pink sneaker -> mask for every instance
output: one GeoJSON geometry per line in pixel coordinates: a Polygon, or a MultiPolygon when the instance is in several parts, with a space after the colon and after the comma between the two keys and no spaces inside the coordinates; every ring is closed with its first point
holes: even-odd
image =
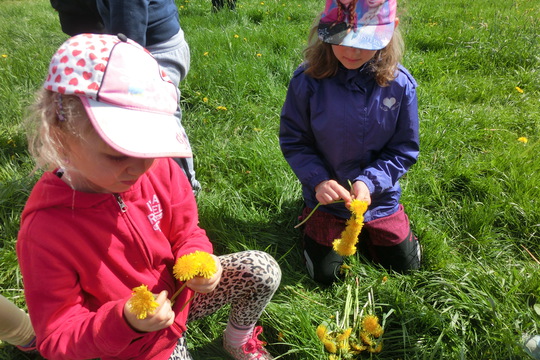
{"type": "Polygon", "coordinates": [[[261,326],[256,326],[253,331],[252,336],[243,346],[236,348],[232,347],[229,345],[225,335],[224,334],[223,343],[224,349],[236,360],[269,360],[274,359],[263,346],[267,344],[265,342],[261,341],[257,338],[262,332],[263,330],[261,326]]]}

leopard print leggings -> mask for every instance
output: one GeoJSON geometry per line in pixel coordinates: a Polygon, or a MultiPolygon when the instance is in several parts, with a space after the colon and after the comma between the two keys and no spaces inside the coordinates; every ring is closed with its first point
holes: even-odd
{"type": "MultiPolygon", "coordinates": [[[[219,257],[223,270],[220,283],[213,292],[205,294],[197,294],[191,306],[188,318],[188,322],[210,315],[225,305],[231,303],[231,308],[229,320],[240,326],[248,326],[256,323],[278,287],[281,279],[281,270],[276,261],[267,253],[260,251],[246,251],[225,255],[219,257]]],[[[176,347],[169,360],[188,360],[193,359],[187,350],[184,338],[180,338],[176,347]]]]}

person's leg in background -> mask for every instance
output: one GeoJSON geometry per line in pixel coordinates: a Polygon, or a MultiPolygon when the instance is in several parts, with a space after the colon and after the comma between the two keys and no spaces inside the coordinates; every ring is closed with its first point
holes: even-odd
{"type": "MultiPolygon", "coordinates": [[[[178,33],[170,39],[161,43],[148,46],[146,50],[149,50],[177,88],[178,94],[180,100],[180,91],[178,87],[181,81],[185,78],[189,71],[190,65],[190,51],[189,46],[184,37],[184,33],[181,28],[178,33]]],[[[200,190],[201,186],[195,177],[195,172],[193,158],[175,158],[175,160],[183,170],[191,184],[195,194],[200,190]]],[[[175,115],[181,127],[182,113],[179,103],[175,115]]],[[[186,140],[189,138],[186,134],[186,140]]]]}
{"type": "Polygon", "coordinates": [[[8,299],[1,295],[0,296],[0,340],[16,346],[23,351],[35,350],[35,333],[27,313],[18,307],[8,299]]]}

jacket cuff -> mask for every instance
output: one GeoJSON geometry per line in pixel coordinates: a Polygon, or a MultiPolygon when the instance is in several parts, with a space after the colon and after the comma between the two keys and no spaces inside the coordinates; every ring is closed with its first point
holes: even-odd
{"type": "Polygon", "coordinates": [[[361,175],[354,179],[355,183],[357,181],[361,181],[365,183],[369,190],[370,194],[374,194],[375,192],[375,186],[374,182],[364,175],[361,175]]]}

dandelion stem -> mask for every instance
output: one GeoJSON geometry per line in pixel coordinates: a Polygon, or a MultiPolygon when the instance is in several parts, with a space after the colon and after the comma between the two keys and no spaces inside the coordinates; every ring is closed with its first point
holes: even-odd
{"type": "MultiPolygon", "coordinates": [[[[321,204],[322,203],[318,203],[315,207],[309,214],[306,218],[302,220],[302,222],[293,227],[296,228],[297,228],[304,224],[313,214],[321,204]]],[[[332,204],[337,203],[344,202],[344,200],[340,200],[332,202],[332,204]]]]}
{"type": "Polygon", "coordinates": [[[187,300],[185,304],[184,304],[180,310],[181,313],[189,303],[196,297],[198,293],[196,292],[195,292],[192,297],[187,300]]]}
{"type": "Polygon", "coordinates": [[[182,286],[177,290],[171,298],[170,300],[171,302],[171,306],[173,305],[176,298],[183,290],[186,287],[187,283],[188,282],[184,282],[182,286]]]}

